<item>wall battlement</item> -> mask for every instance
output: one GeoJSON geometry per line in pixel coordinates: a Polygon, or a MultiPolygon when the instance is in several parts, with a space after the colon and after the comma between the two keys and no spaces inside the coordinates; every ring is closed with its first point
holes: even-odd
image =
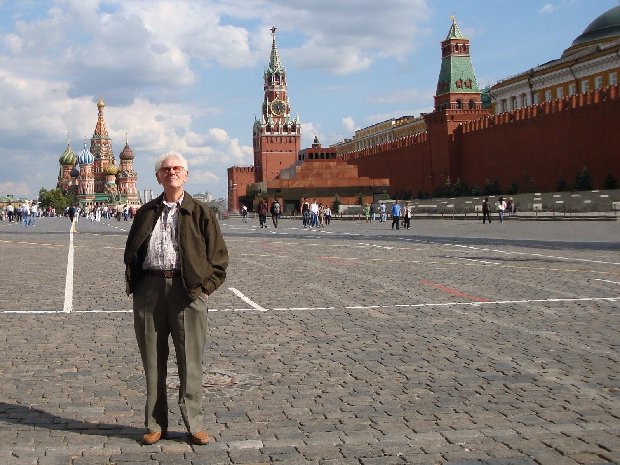
{"type": "Polygon", "coordinates": [[[229,168],[230,171],[236,173],[254,173],[256,167],[252,166],[233,166],[229,168]]]}
{"type": "Polygon", "coordinates": [[[391,150],[400,149],[411,146],[428,142],[428,134],[425,132],[407,136],[388,142],[379,144],[371,147],[341,155],[338,157],[344,161],[348,161],[368,156],[387,152],[391,150]]]}
{"type": "Polygon", "coordinates": [[[619,98],[619,89],[618,85],[602,88],[550,101],[541,102],[537,104],[511,111],[488,116],[475,120],[463,123],[460,127],[463,134],[486,129],[492,127],[530,119],[542,117],[561,112],[574,110],[591,105],[595,105],[610,100],[615,100],[619,98]]]}

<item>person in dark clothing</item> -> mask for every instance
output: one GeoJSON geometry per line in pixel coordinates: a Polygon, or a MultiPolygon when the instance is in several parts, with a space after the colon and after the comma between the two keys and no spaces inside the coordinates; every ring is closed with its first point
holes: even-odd
{"type": "Polygon", "coordinates": [[[485,197],[482,204],[483,223],[484,225],[487,218],[490,225],[491,221],[490,208],[488,197],[485,197]]]}

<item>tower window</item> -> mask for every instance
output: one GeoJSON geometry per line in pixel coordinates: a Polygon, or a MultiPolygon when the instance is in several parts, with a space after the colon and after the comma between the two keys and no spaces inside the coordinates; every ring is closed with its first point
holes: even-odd
{"type": "Polygon", "coordinates": [[[613,73],[609,73],[609,85],[618,85],[617,72],[611,72],[613,73]]]}

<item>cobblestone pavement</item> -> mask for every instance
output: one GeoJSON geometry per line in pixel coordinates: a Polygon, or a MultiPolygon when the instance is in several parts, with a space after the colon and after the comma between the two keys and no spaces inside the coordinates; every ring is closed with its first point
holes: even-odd
{"type": "Polygon", "coordinates": [[[620,463],[620,222],[510,222],[485,225],[472,221],[413,221],[413,230],[390,230],[390,224],[339,221],[322,230],[303,230],[298,221],[283,220],[279,229],[262,229],[238,219],[221,222],[231,256],[228,281],[210,299],[208,344],[206,349],[204,419],[213,442],[203,447],[189,445],[175,401],[176,367],[170,360],[171,438],[148,447],[138,444],[143,432],[144,380],[133,331],[130,299],[124,293],[122,255],[129,222],[93,223],[81,220],[71,246],[66,218],[41,219],[31,229],[0,222],[0,464],[75,465],[118,464],[305,464],[594,465],[620,463]],[[72,256],[74,270],[67,280],[72,256]]]}

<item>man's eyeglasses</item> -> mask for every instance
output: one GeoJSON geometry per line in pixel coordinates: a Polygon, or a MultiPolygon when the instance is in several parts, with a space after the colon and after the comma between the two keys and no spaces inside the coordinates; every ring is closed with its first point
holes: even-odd
{"type": "Polygon", "coordinates": [[[159,171],[163,173],[166,173],[171,170],[172,171],[176,174],[178,174],[182,172],[182,171],[186,169],[182,166],[163,166],[159,168],[159,171]]]}

